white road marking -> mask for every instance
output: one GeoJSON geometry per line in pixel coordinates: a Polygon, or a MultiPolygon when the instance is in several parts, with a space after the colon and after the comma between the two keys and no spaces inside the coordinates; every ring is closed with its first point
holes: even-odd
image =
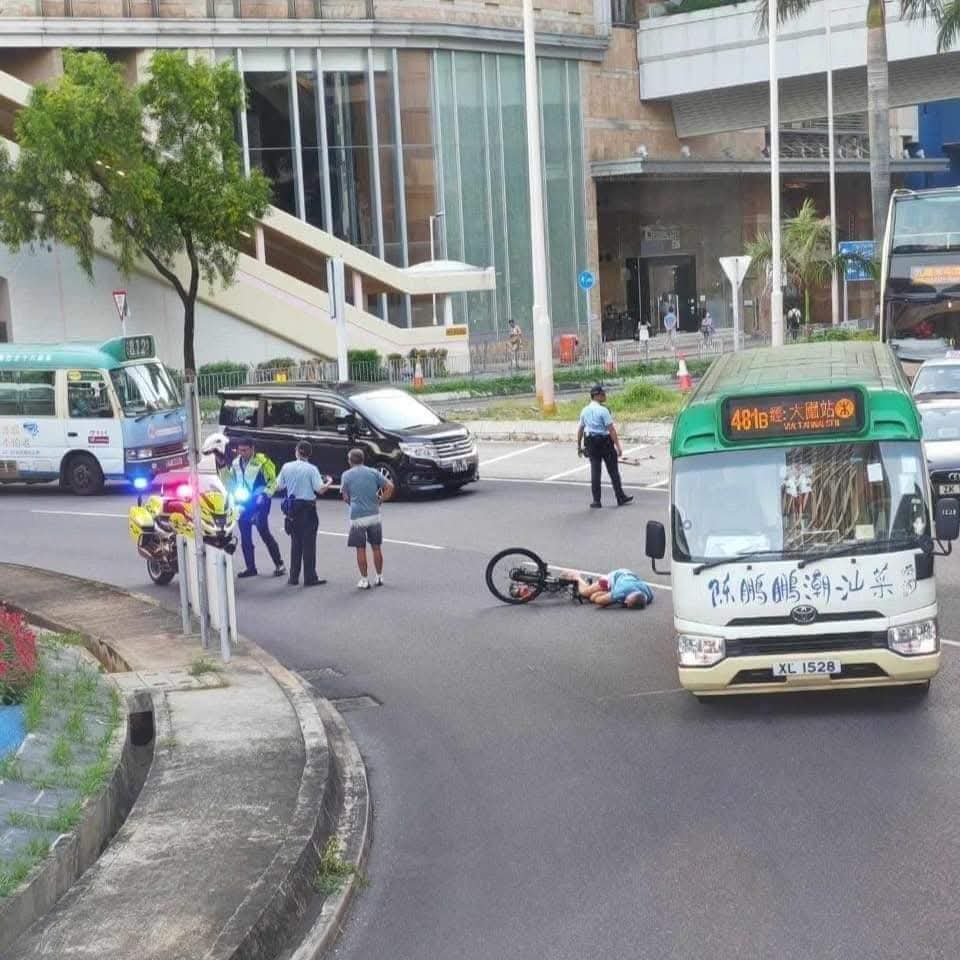
{"type": "MultiPolygon", "coordinates": [[[[585,458],[586,462],[572,469],[555,474],[546,478],[544,482],[552,482],[584,469],[588,469],[590,465],[589,459],[585,458]]],[[[623,456],[628,456],[633,453],[646,448],[651,444],[644,443],[630,448],[624,452],[623,456]]]]}
{"type": "MultiPolygon", "coordinates": [[[[574,486],[590,486],[590,481],[570,480],[539,480],[535,478],[480,477],[482,483],[492,482],[523,483],[574,486]]],[[[661,486],[649,486],[624,483],[622,487],[626,490],[639,490],[662,493],[667,493],[666,489],[661,486]]],[[[604,488],[611,489],[609,482],[603,481],[604,488]]]]}
{"type": "MultiPolygon", "coordinates": [[[[384,538],[384,543],[425,549],[439,551],[445,550],[446,546],[411,541],[399,540],[384,538]]],[[[348,534],[336,532],[318,530],[318,535],[336,537],[343,539],[347,538],[348,534]]]]}
{"type": "Polygon", "coordinates": [[[479,461],[479,467],[485,467],[498,462],[523,454],[528,453],[546,446],[550,446],[549,442],[542,442],[535,445],[524,448],[501,455],[488,460],[479,461]]]}
{"type": "Polygon", "coordinates": [[[941,643],[956,647],[960,647],[960,641],[949,640],[941,637],[940,639],[941,643]]]}
{"type": "Polygon", "coordinates": [[[39,509],[32,509],[31,513],[38,514],[68,516],[125,519],[127,518],[127,514],[118,514],[98,512],[73,511],[65,510],[39,509]]]}
{"type": "Polygon", "coordinates": [[[669,694],[680,692],[684,692],[684,688],[678,687],[674,688],[668,688],[657,690],[645,691],[629,694],[624,694],[601,698],[597,703],[607,703],[619,700],[635,699],[639,698],[669,694]]]}
{"type": "Polygon", "coordinates": [[[655,483],[651,485],[652,488],[665,487],[669,482],[669,478],[666,478],[663,480],[655,483]]]}

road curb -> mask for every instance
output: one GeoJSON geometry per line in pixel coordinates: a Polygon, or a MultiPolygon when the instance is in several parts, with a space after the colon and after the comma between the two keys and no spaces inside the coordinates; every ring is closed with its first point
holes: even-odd
{"type": "Polygon", "coordinates": [[[359,750],[346,722],[330,701],[317,696],[316,705],[326,727],[336,768],[335,780],[340,793],[339,815],[336,829],[329,833],[339,841],[342,859],[352,867],[352,872],[339,892],[324,899],[318,917],[288,960],[317,960],[334,944],[342,931],[344,919],[354,896],[365,883],[363,871],[369,849],[371,804],[366,769],[359,750]]]}
{"type": "MultiPolygon", "coordinates": [[[[359,872],[368,849],[369,799],[365,766],[347,725],[333,704],[315,694],[306,681],[248,638],[241,637],[242,650],[278,685],[293,709],[302,738],[304,759],[295,806],[275,855],[204,954],[210,960],[258,960],[296,949],[296,957],[315,957],[337,938],[348,905],[359,883],[359,872]],[[304,943],[294,947],[290,943],[291,928],[302,922],[317,899],[313,884],[324,845],[331,834],[341,839],[344,860],[354,865],[356,871],[336,896],[326,900],[304,943]],[[311,953],[301,952],[314,943],[317,948],[311,953]]],[[[0,596],[0,603],[22,611],[38,624],[63,632],[77,632],[98,656],[107,654],[121,671],[132,669],[101,635],[0,596]]],[[[47,575],[85,584],[162,609],[155,599],[107,584],[45,570],[47,575]]],[[[162,723],[165,695],[159,690],[143,689],[134,696],[141,710],[149,703],[158,724],[162,723]]],[[[26,572],[43,570],[25,565],[2,564],[26,572]]]]}
{"type": "MultiPolygon", "coordinates": [[[[576,438],[578,426],[577,422],[507,421],[476,420],[463,422],[476,439],[491,441],[572,442],[576,438]]],[[[673,427],[672,421],[663,422],[653,421],[640,421],[633,423],[628,422],[618,425],[618,434],[624,442],[649,442],[658,443],[669,442],[673,427]]]]}

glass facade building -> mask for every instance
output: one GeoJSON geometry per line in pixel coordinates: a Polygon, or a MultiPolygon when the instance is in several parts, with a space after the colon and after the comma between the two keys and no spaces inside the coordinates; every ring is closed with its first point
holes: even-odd
{"type": "MultiPolygon", "coordinates": [[[[249,166],[261,168],[273,181],[275,206],[400,267],[442,258],[496,269],[496,293],[454,295],[454,322],[468,324],[473,337],[504,335],[512,318],[529,331],[533,311],[523,61],[516,55],[445,50],[301,49],[236,50],[234,56],[246,82],[247,102],[239,133],[249,166]]],[[[539,67],[542,110],[543,175],[549,261],[550,312],[556,330],[576,330],[587,321],[585,302],[577,287],[577,273],[586,266],[584,157],[579,62],[541,57],[539,67]]],[[[395,325],[419,326],[433,323],[432,304],[392,294],[369,298],[367,308],[395,325]]]]}

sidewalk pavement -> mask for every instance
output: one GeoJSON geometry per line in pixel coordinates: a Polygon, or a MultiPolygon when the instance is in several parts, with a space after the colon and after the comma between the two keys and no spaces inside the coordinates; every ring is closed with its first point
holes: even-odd
{"type": "Polygon", "coordinates": [[[275,955],[308,903],[320,845],[329,826],[325,812],[331,757],[320,714],[301,681],[260,649],[249,644],[220,674],[195,677],[188,671],[200,645],[180,636],[179,616],[145,600],[104,585],[31,568],[0,563],[0,601],[28,612],[41,626],[84,633],[93,647],[100,645],[113,651],[114,676],[135,710],[152,709],[155,734],[154,760],[131,814],[99,858],[48,912],[14,943],[0,943],[3,960],[95,958],[99,960],[178,960],[268,957],[275,955]]]}
{"type": "MultiPolygon", "coordinates": [[[[478,440],[570,441],[575,439],[578,427],[576,421],[552,421],[524,420],[518,421],[474,420],[463,423],[478,440]]],[[[672,421],[627,421],[616,425],[622,441],[639,442],[669,442],[673,425],[672,421]]]]}

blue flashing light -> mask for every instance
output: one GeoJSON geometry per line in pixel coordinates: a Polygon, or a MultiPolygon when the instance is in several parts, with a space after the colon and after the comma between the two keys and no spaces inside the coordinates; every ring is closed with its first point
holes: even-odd
{"type": "Polygon", "coordinates": [[[135,489],[140,491],[144,490],[148,487],[149,483],[148,479],[141,476],[137,477],[133,480],[133,485],[135,489]]]}
{"type": "Polygon", "coordinates": [[[250,495],[248,490],[243,487],[237,487],[234,491],[234,498],[239,503],[244,503],[248,501],[250,495]]]}

